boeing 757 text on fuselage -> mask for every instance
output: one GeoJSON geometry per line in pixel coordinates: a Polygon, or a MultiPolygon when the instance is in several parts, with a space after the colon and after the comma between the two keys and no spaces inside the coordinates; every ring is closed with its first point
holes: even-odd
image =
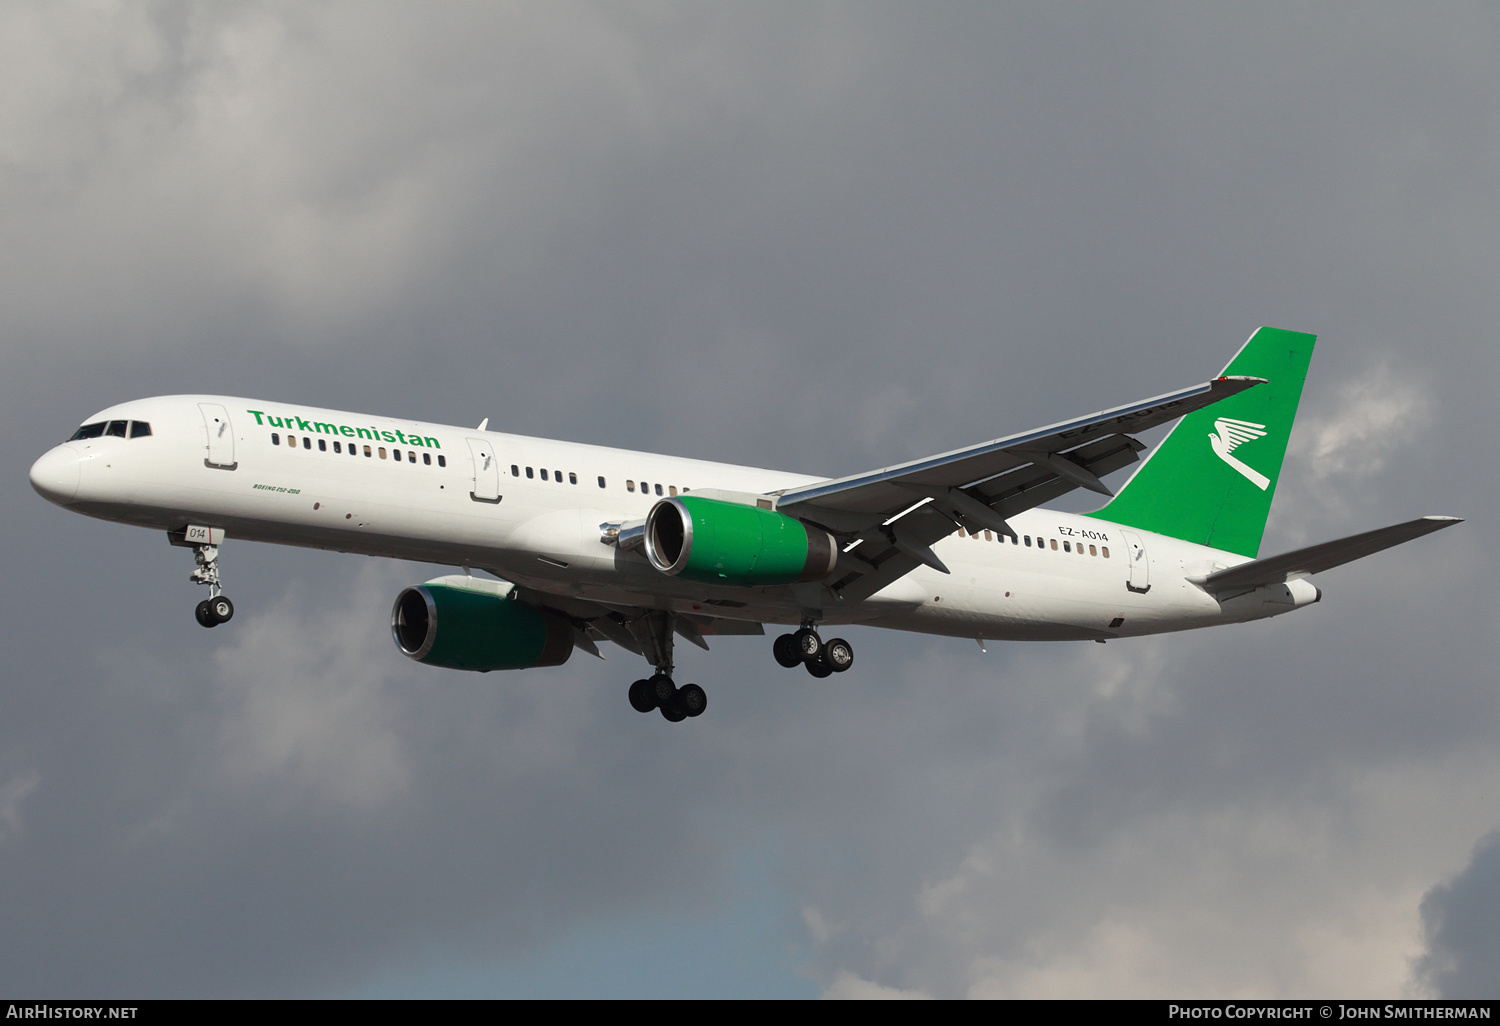
{"type": "Polygon", "coordinates": [[[31,467],[31,483],[45,499],[83,514],[163,531],[195,556],[192,579],[209,589],[195,613],[205,628],[230,620],[234,607],[222,590],[218,555],[227,537],[452,565],[464,571],[407,588],[396,597],[390,626],[402,653],[433,666],[482,671],[553,666],[606,640],[644,657],[656,672],[629,686],[630,704],[676,721],[704,712],[705,691],[672,679],[675,638],[704,647],[716,635],[762,635],[766,623],[788,626],[771,647],[778,663],[824,677],[851,669],[854,649],[829,629],[852,624],[983,640],[1106,640],[1252,620],[1287,613],[1321,599],[1309,576],[1460,521],[1451,517],[1426,517],[1276,556],[1256,558],[1314,344],[1312,335],[1262,327],[1218,377],[1177,392],[897,466],[830,479],[487,431],[219,396],[168,396],[128,402],[97,413],[31,467]],[[1173,420],[1179,423],[1116,495],[1101,479],[1139,460],[1138,433],[1173,420]],[[1040,507],[1078,487],[1110,498],[1098,511],[1077,516],[1040,507]]]}

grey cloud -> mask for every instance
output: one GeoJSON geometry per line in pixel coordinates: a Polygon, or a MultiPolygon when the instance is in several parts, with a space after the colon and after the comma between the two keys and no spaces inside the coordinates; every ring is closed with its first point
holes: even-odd
{"type": "MultiPolygon", "coordinates": [[[[2,978],[17,992],[347,994],[437,962],[526,965],[596,929],[707,915],[729,897],[781,907],[793,966],[833,994],[1389,993],[1437,979],[1464,945],[1456,899],[1426,895],[1493,825],[1495,626],[1483,516],[1497,501],[1485,420],[1496,375],[1494,13],[1486,9],[1083,7],[178,5],[71,10],[11,5],[0,14],[0,290],[6,535],[0,735],[2,978]],[[438,570],[233,543],[224,552],[236,622],[209,633],[192,624],[184,555],[143,532],[78,519],[44,504],[23,484],[27,464],[95,409],[138,395],[207,390],[381,412],[813,472],[850,473],[1203,380],[1261,323],[1318,331],[1321,337],[1264,552],[1439,511],[1473,522],[1326,575],[1324,603],[1277,622],[1107,646],[1012,646],[855,632],[857,673],[826,689],[779,671],[758,639],[728,639],[683,661],[710,692],[710,714],[677,731],[628,710],[622,690],[640,666],[620,651],[552,671],[467,677],[408,664],[381,627],[395,589],[438,570]],[[762,852],[770,880],[747,899],[731,867],[762,852]]],[[[716,936],[693,951],[709,963],[734,944],[716,936]]]]}
{"type": "Polygon", "coordinates": [[[1422,899],[1421,914],[1429,949],[1416,966],[1417,975],[1439,996],[1458,998],[1492,998],[1500,989],[1500,902],[1500,834],[1490,834],[1475,847],[1470,863],[1454,877],[1435,887],[1422,899]]]}

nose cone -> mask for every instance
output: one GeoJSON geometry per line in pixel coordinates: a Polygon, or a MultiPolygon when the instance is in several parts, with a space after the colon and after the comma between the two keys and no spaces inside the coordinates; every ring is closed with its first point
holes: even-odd
{"type": "Polygon", "coordinates": [[[34,463],[30,471],[30,480],[34,489],[47,500],[60,505],[65,505],[73,499],[78,490],[80,479],[79,453],[70,446],[59,445],[46,453],[34,463]]]}

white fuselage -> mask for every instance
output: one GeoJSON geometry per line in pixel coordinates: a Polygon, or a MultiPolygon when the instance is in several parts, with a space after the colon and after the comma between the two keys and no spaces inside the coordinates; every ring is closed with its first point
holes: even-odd
{"type": "MultiPolygon", "coordinates": [[[[170,396],[129,402],[103,411],[89,421],[149,423],[151,434],[135,438],[106,435],[60,444],[36,462],[32,482],[49,500],[90,516],[173,532],[190,524],[223,528],[228,537],[484,569],[542,593],[611,605],[678,610],[734,620],[796,624],[807,607],[806,589],[706,585],[668,576],[652,567],[640,550],[624,551],[601,540],[600,524],[640,521],[660,498],[688,490],[765,494],[818,481],[808,476],[537,438],[218,396],[170,396]]],[[[1032,640],[1102,639],[1173,631],[1271,616],[1317,600],[1317,590],[1303,580],[1218,600],[1189,580],[1246,561],[1245,557],[1082,516],[1036,509],[1011,517],[1018,540],[959,532],[932,547],[951,575],[922,566],[864,601],[843,603],[824,590],[823,620],[970,638],[1032,640]]]]}

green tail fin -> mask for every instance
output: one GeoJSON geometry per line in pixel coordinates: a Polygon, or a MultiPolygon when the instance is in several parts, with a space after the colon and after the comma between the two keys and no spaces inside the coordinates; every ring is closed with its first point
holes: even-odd
{"type": "Polygon", "coordinates": [[[1222,373],[1267,378],[1267,382],[1185,416],[1107,506],[1089,515],[1128,526],[1253,557],[1257,554],[1315,342],[1314,335],[1264,327],[1255,332],[1222,373]]]}

